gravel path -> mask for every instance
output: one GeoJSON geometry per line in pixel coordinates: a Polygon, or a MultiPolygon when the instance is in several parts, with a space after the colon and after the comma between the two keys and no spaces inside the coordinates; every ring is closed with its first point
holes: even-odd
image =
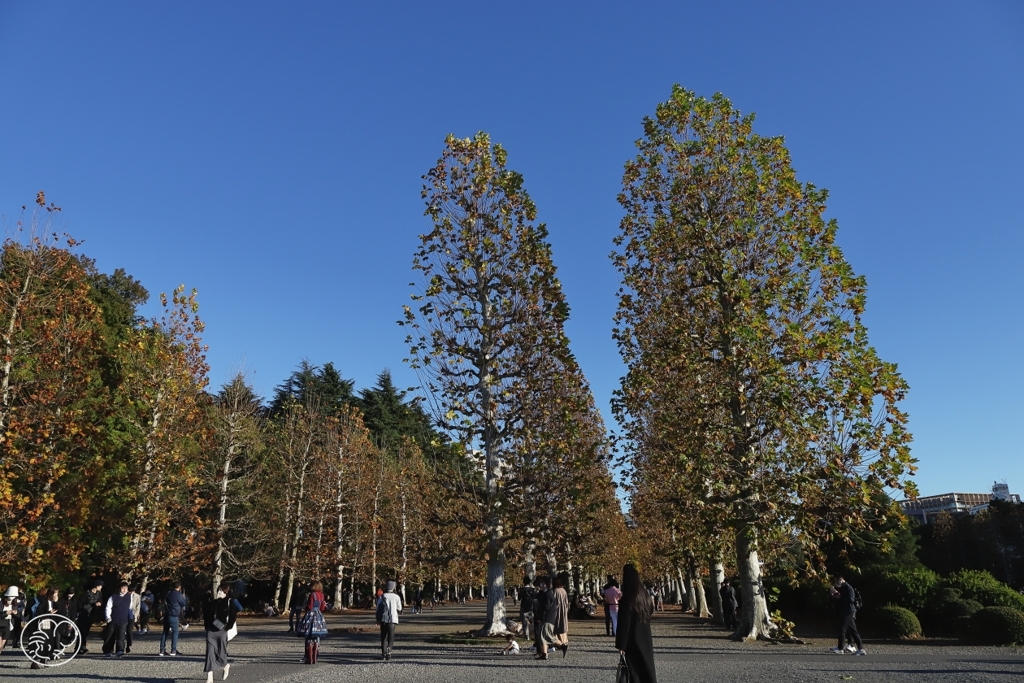
{"type": "MultiPolygon", "coordinates": [[[[603,635],[603,620],[570,623],[570,652],[564,660],[560,654],[547,661],[534,661],[529,653],[510,658],[499,655],[500,645],[439,645],[429,641],[439,635],[467,631],[483,621],[483,603],[448,607],[420,615],[402,616],[392,662],[381,662],[372,613],[359,611],[328,618],[330,628],[340,630],[323,641],[319,665],[310,668],[301,664],[302,640],[286,635],[286,619],[242,619],[239,636],[229,647],[233,664],[230,680],[253,683],[350,683],[358,681],[398,683],[446,683],[452,681],[510,683],[578,683],[613,680],[617,656],[610,639],[603,635]]],[[[663,683],[682,681],[780,683],[784,681],[852,681],[856,683],[889,681],[940,682],[1011,681],[1024,679],[1024,650],[1017,648],[983,648],[923,643],[891,644],[866,643],[868,657],[827,655],[830,640],[816,639],[803,646],[733,643],[719,631],[671,611],[655,616],[655,646],[659,680],[663,683]]],[[[0,657],[0,683],[20,683],[24,681],[173,683],[202,680],[204,633],[194,627],[182,633],[181,650],[188,655],[177,658],[158,658],[159,635],[138,636],[132,655],[114,660],[95,655],[83,656],[62,667],[33,671],[19,652],[8,649],[0,657]]]]}

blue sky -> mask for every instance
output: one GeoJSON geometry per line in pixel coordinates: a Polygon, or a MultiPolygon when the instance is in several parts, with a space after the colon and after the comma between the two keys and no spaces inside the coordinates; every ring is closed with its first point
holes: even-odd
{"type": "Polygon", "coordinates": [[[721,90],[743,111],[756,111],[758,132],[786,137],[800,178],[831,189],[829,216],[839,219],[841,246],[870,284],[867,322],[882,357],[897,362],[913,388],[908,402],[922,492],[985,491],[997,477],[1024,493],[1021,261],[1024,245],[1024,4],[1018,2],[506,3],[0,2],[0,210],[11,223],[41,188],[64,209],[65,226],[105,271],[124,266],[155,294],[182,283],[199,289],[215,385],[243,366],[266,394],[303,359],[332,362],[363,386],[389,366],[402,386],[414,384],[397,320],[409,293],[411,256],[425,222],[419,178],[439,156],[446,132],[464,137],[484,129],[508,148],[510,166],[522,172],[549,230],[573,315],[569,328],[575,352],[605,407],[623,370],[610,335],[617,279],[607,257],[620,215],[615,197],[641,121],[677,82],[706,96],[721,90]]]}

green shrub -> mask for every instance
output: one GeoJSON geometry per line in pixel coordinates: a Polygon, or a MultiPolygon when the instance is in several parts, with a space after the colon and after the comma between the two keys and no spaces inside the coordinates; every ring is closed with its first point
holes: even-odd
{"type": "Polygon", "coordinates": [[[938,574],[926,568],[916,568],[884,573],[878,580],[876,587],[869,587],[864,591],[866,600],[870,599],[878,605],[891,604],[899,606],[916,613],[933,603],[933,596],[941,580],[938,574]]]}
{"type": "Polygon", "coordinates": [[[975,600],[985,606],[1001,606],[1012,607],[1024,613],[1024,597],[1005,584],[999,581],[986,571],[962,570],[949,577],[946,581],[947,586],[960,591],[965,599],[975,600]]]}
{"type": "Polygon", "coordinates": [[[934,603],[938,603],[940,604],[954,600],[958,600],[963,598],[962,594],[956,589],[945,586],[940,586],[935,591],[932,597],[934,603]]]}
{"type": "MultiPolygon", "coordinates": [[[[982,608],[980,604],[972,600],[965,600],[961,598],[948,598],[948,594],[944,594],[945,600],[936,601],[920,614],[920,619],[926,632],[930,635],[949,635],[957,633],[956,626],[958,618],[970,616],[982,608]]],[[[956,590],[948,592],[957,594],[956,590]]]]}
{"type": "Polygon", "coordinates": [[[921,625],[916,615],[908,609],[894,605],[888,605],[873,611],[871,622],[879,633],[886,638],[912,638],[919,637],[922,633],[921,625]]]}
{"type": "Polygon", "coordinates": [[[1002,645],[1013,644],[1024,644],[1024,613],[1010,607],[1002,606],[984,607],[971,616],[967,629],[968,638],[973,642],[980,644],[1002,645]]]}

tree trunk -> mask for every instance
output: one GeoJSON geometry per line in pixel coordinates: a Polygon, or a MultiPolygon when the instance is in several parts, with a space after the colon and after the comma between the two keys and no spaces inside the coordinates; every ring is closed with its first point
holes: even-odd
{"type": "Polygon", "coordinates": [[[711,560],[710,572],[712,596],[711,607],[714,620],[717,624],[725,626],[724,611],[721,596],[721,587],[725,580],[723,564],[719,559],[715,558],[711,560]]]}
{"type": "Polygon", "coordinates": [[[225,547],[226,512],[228,505],[228,488],[231,466],[237,447],[236,438],[236,423],[233,415],[229,420],[229,428],[228,447],[226,451],[221,474],[219,507],[217,531],[218,543],[214,559],[213,585],[218,587],[223,577],[223,558],[225,547]]]}
{"type": "Polygon", "coordinates": [[[536,558],[534,552],[536,545],[535,539],[529,538],[524,542],[523,551],[523,570],[524,578],[529,580],[532,584],[536,577],[536,558]]]}
{"type": "Polygon", "coordinates": [[[707,618],[711,616],[711,612],[708,609],[703,580],[700,575],[698,566],[693,555],[688,555],[688,569],[694,585],[696,598],[696,609],[697,615],[701,618],[707,618]]]}
{"type": "Polygon", "coordinates": [[[408,564],[408,545],[407,541],[408,533],[406,497],[404,489],[401,495],[401,561],[399,570],[398,583],[399,591],[403,606],[407,605],[406,590],[406,575],[408,564]]]}
{"type": "Polygon", "coordinates": [[[757,548],[757,532],[752,526],[746,526],[738,530],[736,536],[737,563],[741,585],[742,602],[739,628],[734,635],[735,639],[746,640],[769,639],[772,626],[762,585],[757,548]]]}
{"type": "Polygon", "coordinates": [[[505,557],[503,542],[500,538],[501,530],[499,526],[492,534],[487,547],[487,615],[483,634],[488,635],[496,635],[508,632],[505,623],[506,612],[504,598],[505,592],[504,577],[505,557]]]}

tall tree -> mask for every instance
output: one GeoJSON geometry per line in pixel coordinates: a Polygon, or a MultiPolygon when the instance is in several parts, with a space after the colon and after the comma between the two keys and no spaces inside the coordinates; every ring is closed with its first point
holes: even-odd
{"type": "Polygon", "coordinates": [[[530,371],[538,347],[556,355],[566,350],[561,324],[569,314],[556,279],[544,225],[534,223],[537,209],[523,187],[523,175],[506,168],[507,153],[483,132],[468,140],[447,136],[445,150],[434,168],[425,175],[422,195],[434,228],[423,236],[412,265],[423,277],[423,290],[413,298],[420,303],[415,311],[407,305],[404,323],[410,327],[411,364],[420,374],[426,391],[434,401],[439,422],[470,452],[478,452],[484,482],[478,496],[487,565],[488,606],[484,632],[505,632],[504,580],[506,531],[501,489],[507,473],[503,466],[503,447],[520,420],[522,405],[514,389],[530,371]]]}
{"type": "Polygon", "coordinates": [[[115,558],[116,565],[128,576],[137,577],[144,588],[152,571],[176,568],[199,561],[202,495],[202,455],[210,446],[211,426],[207,418],[208,398],[206,392],[208,368],[201,336],[204,326],[199,316],[195,289],[188,295],[180,285],[169,298],[162,293],[163,316],[133,330],[119,348],[123,379],[115,395],[116,420],[126,459],[120,466],[121,487],[107,491],[112,510],[124,504],[125,536],[125,556],[115,558]]]}
{"type": "Polygon", "coordinates": [[[908,389],[894,366],[881,360],[869,344],[862,320],[867,283],[850,268],[835,240],[838,224],[823,219],[827,192],[797,180],[782,139],[753,133],[753,115],[742,116],[723,95],[703,99],[677,86],[645,123],[637,157],[626,164],[620,203],[625,211],[613,260],[623,279],[615,335],[628,370],[617,403],[619,417],[631,439],[638,468],[646,465],[641,452],[651,437],[663,445],[663,461],[683,470],[680,495],[703,498],[709,505],[720,506],[735,535],[744,614],[738,637],[766,637],[771,626],[760,581],[759,550],[797,538],[809,549],[897,514],[894,505],[879,506],[875,495],[887,488],[913,490],[905,478],[914,471],[905,416],[897,405],[908,389]]]}
{"type": "Polygon", "coordinates": [[[0,468],[0,565],[18,568],[19,578],[42,578],[78,568],[92,518],[91,495],[103,465],[96,448],[110,404],[97,369],[103,350],[99,312],[91,300],[85,274],[70,249],[76,243],[68,237],[66,249],[59,246],[56,236],[46,236],[52,214],[60,209],[46,204],[40,192],[40,207],[26,227],[31,234],[22,241],[6,239],[0,253],[0,468]]]}

